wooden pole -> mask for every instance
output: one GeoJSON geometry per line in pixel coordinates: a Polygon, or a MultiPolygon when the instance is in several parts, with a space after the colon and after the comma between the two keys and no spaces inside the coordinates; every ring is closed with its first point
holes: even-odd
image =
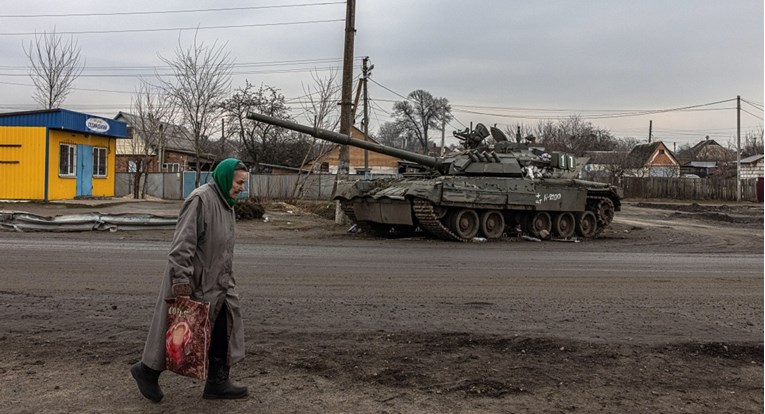
{"type": "Polygon", "coordinates": [[[741,107],[740,96],[737,96],[737,148],[736,181],[736,200],[741,202],[741,169],[740,165],[741,159],[741,132],[740,130],[741,126],[740,117],[741,111],[741,107]]]}
{"type": "MultiPolygon", "coordinates": [[[[341,95],[340,134],[350,135],[350,131],[352,123],[352,94],[353,72],[354,39],[355,35],[355,0],[347,0],[344,51],[342,82],[341,95]]],[[[349,173],[349,151],[347,145],[342,145],[340,149],[338,172],[338,179],[346,178],[349,173]]]]}
{"type": "MultiPolygon", "coordinates": [[[[367,80],[369,75],[368,56],[363,58],[362,72],[363,74],[363,89],[364,93],[363,116],[363,125],[364,141],[368,140],[368,126],[369,122],[368,113],[368,87],[367,80]]],[[[364,164],[365,178],[372,178],[369,170],[368,151],[367,149],[364,149],[364,164]]]]}
{"type": "MultiPolygon", "coordinates": [[[[346,7],[346,16],[344,50],[343,69],[341,91],[340,134],[350,135],[353,113],[352,93],[353,71],[354,40],[355,34],[355,0],[347,0],[346,7]]],[[[347,179],[349,174],[349,149],[347,145],[340,145],[336,182],[342,180],[347,179]]],[[[335,209],[335,222],[338,224],[347,224],[347,219],[338,200],[335,209]]]]}

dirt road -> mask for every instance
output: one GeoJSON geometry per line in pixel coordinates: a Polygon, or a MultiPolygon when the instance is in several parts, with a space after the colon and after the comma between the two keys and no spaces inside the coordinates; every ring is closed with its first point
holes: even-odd
{"type": "MultiPolygon", "coordinates": [[[[252,396],[245,401],[213,402],[201,400],[202,383],[165,373],[160,381],[167,397],[158,406],[140,398],[127,370],[140,356],[171,232],[0,233],[0,397],[7,412],[177,412],[182,411],[404,413],[485,412],[763,412],[763,210],[759,205],[700,205],[660,202],[630,202],[600,239],[581,243],[530,242],[454,243],[423,239],[383,240],[357,235],[292,205],[269,205],[267,221],[239,223],[235,268],[246,314],[247,359],[232,370],[233,375],[250,386],[252,396]]],[[[128,206],[134,211],[172,214],[177,205],[139,203],[128,206]]],[[[52,215],[73,211],[72,207],[27,205],[24,211],[52,215]]],[[[99,206],[100,210],[126,209],[120,205],[99,206]]]]}

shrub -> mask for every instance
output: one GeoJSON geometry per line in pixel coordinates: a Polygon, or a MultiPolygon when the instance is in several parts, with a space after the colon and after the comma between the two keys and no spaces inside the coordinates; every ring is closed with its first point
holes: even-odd
{"type": "Polygon", "coordinates": [[[260,219],[264,216],[265,211],[264,207],[256,201],[252,199],[238,201],[234,206],[235,213],[238,220],[247,220],[260,219]]]}

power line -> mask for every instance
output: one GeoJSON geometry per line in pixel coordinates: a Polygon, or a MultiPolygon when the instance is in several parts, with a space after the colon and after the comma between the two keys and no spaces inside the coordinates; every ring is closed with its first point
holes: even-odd
{"type": "MultiPolygon", "coordinates": [[[[99,30],[69,31],[55,32],[58,34],[69,34],[73,35],[90,34],[103,34],[126,33],[151,32],[179,31],[192,30],[227,29],[260,27],[283,26],[325,23],[340,22],[344,22],[344,19],[329,19],[327,20],[318,20],[290,22],[266,23],[253,24],[231,25],[203,26],[182,27],[170,28],[136,29],[99,30]]],[[[9,33],[0,33],[0,36],[24,36],[37,35],[40,33],[30,32],[11,32],[9,33]]]]}
{"type": "MultiPolygon", "coordinates": [[[[340,68],[336,66],[328,66],[330,67],[314,68],[303,68],[281,69],[246,71],[232,71],[231,75],[271,74],[292,73],[319,71],[337,70],[340,68]]],[[[176,76],[172,73],[158,73],[108,74],[87,74],[83,73],[78,77],[87,78],[122,78],[145,77],[169,77],[176,76]]],[[[0,76],[11,77],[28,77],[30,74],[18,73],[0,73],[0,76]]]]}
{"type": "MultiPolygon", "coordinates": [[[[295,65],[316,64],[338,62],[342,61],[342,58],[335,57],[329,58],[313,58],[305,59],[285,60],[237,63],[232,64],[233,67],[253,67],[270,66],[295,65]]],[[[101,70],[107,71],[116,70],[145,70],[149,69],[156,70],[163,70],[171,68],[171,65],[138,65],[134,66],[85,66],[84,71],[101,70]]],[[[29,70],[29,65],[0,65],[0,70],[29,70]]],[[[353,60],[361,61],[360,57],[353,60]]],[[[199,66],[204,68],[204,65],[199,66]]]]}
{"type": "Polygon", "coordinates": [[[408,101],[409,99],[406,97],[394,91],[379,83],[373,79],[370,79],[371,82],[394,94],[408,101]]]}
{"type": "MultiPolygon", "coordinates": [[[[698,111],[712,111],[729,110],[735,108],[704,108],[706,107],[735,101],[735,97],[730,99],[701,104],[679,107],[663,109],[643,109],[637,110],[615,109],[575,109],[553,108],[508,107],[492,106],[452,104],[453,112],[458,112],[470,114],[506,118],[513,118],[529,120],[537,119],[548,120],[566,119],[570,117],[572,113],[580,114],[588,119],[607,119],[642,116],[679,111],[691,112],[698,111]],[[560,115],[541,115],[520,113],[499,113],[469,110],[460,108],[486,108],[512,111],[557,113],[560,115]]],[[[406,100],[408,99],[399,93],[373,80],[371,81],[389,92],[406,100]]],[[[383,98],[378,100],[385,101],[383,98]]]]}
{"type": "Polygon", "coordinates": [[[763,106],[760,104],[753,103],[742,98],[741,101],[746,103],[756,109],[760,111],[763,111],[763,106]]]}
{"type": "Polygon", "coordinates": [[[758,119],[763,120],[763,117],[761,115],[757,115],[750,112],[742,108],[740,110],[758,119]]]}
{"type": "Polygon", "coordinates": [[[345,2],[338,1],[336,2],[308,3],[281,5],[256,6],[244,7],[213,8],[201,9],[162,10],[158,11],[141,11],[129,12],[75,13],[53,14],[14,15],[0,15],[0,18],[35,18],[82,17],[113,16],[140,15],[169,14],[196,13],[205,12],[220,12],[282,8],[309,7],[341,4],[345,4],[345,2]]]}

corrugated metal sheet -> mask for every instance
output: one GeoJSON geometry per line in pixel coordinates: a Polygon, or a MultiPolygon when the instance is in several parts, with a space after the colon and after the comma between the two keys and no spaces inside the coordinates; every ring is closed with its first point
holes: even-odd
{"type": "Polygon", "coordinates": [[[52,129],[71,131],[117,138],[127,138],[127,127],[125,123],[120,121],[93,115],[61,109],[24,112],[4,113],[0,113],[0,126],[27,126],[46,127],[52,129]],[[108,131],[100,131],[88,126],[88,120],[96,120],[103,125],[108,125],[108,131]]]}
{"type": "Polygon", "coordinates": [[[67,232],[76,231],[105,230],[111,231],[128,230],[174,229],[177,221],[177,217],[170,217],[145,214],[112,214],[90,213],[49,217],[36,215],[24,212],[8,211],[0,211],[0,230],[7,230],[20,232],[35,231],[67,232]]]}
{"type": "Polygon", "coordinates": [[[45,152],[46,128],[40,127],[0,127],[0,199],[27,199],[44,200],[45,168],[45,152]]]}

